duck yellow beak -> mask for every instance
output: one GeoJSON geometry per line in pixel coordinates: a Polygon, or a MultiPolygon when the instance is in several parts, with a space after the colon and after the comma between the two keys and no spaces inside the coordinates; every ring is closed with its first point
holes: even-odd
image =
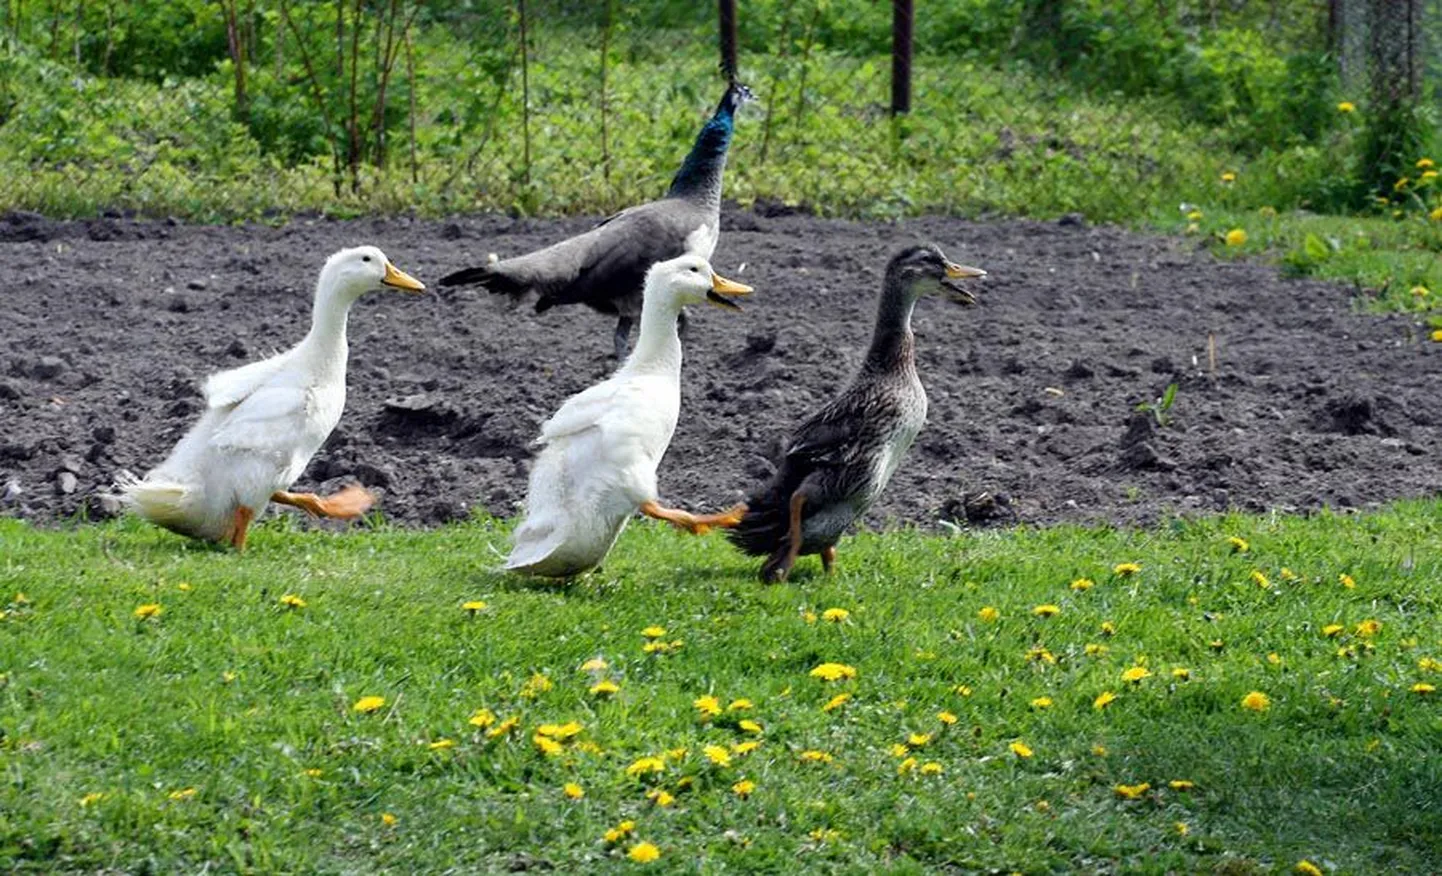
{"type": "Polygon", "coordinates": [[[385,269],[385,275],[382,281],[384,285],[399,289],[418,293],[425,290],[424,284],[387,262],[385,269]]]}
{"type": "Polygon", "coordinates": [[[948,297],[958,303],[965,305],[974,305],[977,299],[973,293],[966,289],[950,281],[983,277],[987,275],[986,271],[978,268],[961,265],[947,261],[945,268],[945,279],[941,284],[948,297]]]}
{"type": "Polygon", "coordinates": [[[707,294],[707,300],[712,303],[728,309],[741,310],[740,306],[729,298],[722,296],[743,296],[749,294],[754,290],[750,286],[726,279],[714,273],[712,273],[712,287],[707,294]]]}
{"type": "Polygon", "coordinates": [[[987,272],[983,269],[947,262],[945,270],[947,279],[955,279],[978,278],[986,276],[987,272]]]}

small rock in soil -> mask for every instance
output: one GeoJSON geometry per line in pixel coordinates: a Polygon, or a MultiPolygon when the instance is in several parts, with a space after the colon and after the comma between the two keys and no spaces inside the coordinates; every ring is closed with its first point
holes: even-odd
{"type": "Polygon", "coordinates": [[[1125,448],[1120,455],[1120,461],[1124,467],[1133,470],[1145,470],[1168,471],[1175,469],[1175,463],[1162,457],[1150,443],[1140,441],[1125,448]]]}
{"type": "Polygon", "coordinates": [[[57,474],[55,481],[57,493],[65,495],[73,494],[78,486],[78,480],[75,474],[68,471],[62,471],[57,474]]]}
{"type": "Polygon", "coordinates": [[[1120,441],[1120,446],[1124,449],[1146,441],[1150,440],[1155,433],[1156,426],[1152,417],[1139,413],[1135,413],[1128,418],[1126,429],[1120,441]]]}
{"type": "Polygon", "coordinates": [[[1352,395],[1329,399],[1313,418],[1314,427],[1319,431],[1328,432],[1337,432],[1347,435],[1390,433],[1375,417],[1375,407],[1372,398],[1352,395]]]}
{"type": "Polygon", "coordinates": [[[225,350],[226,355],[236,358],[246,358],[249,354],[249,348],[239,339],[233,339],[225,350]]]}
{"type": "Polygon", "coordinates": [[[9,401],[19,400],[22,395],[21,391],[11,382],[0,382],[0,400],[9,401]]]}
{"type": "Polygon", "coordinates": [[[188,289],[196,291],[202,291],[206,289],[207,285],[206,281],[199,279],[193,279],[185,283],[188,289]]]}
{"type": "Polygon", "coordinates": [[[177,313],[187,313],[191,311],[191,306],[187,297],[181,294],[175,294],[169,298],[166,305],[166,309],[170,312],[177,313]]]}
{"type": "Polygon", "coordinates": [[[57,377],[65,371],[67,365],[63,359],[53,356],[43,356],[33,365],[32,372],[36,378],[44,380],[51,380],[57,377]]]}
{"type": "Polygon", "coordinates": [[[77,474],[81,473],[84,467],[84,463],[79,456],[72,454],[66,454],[61,457],[56,470],[77,474]]]}
{"type": "Polygon", "coordinates": [[[1073,360],[1070,366],[1064,374],[1064,377],[1071,379],[1087,379],[1093,377],[1095,374],[1094,370],[1085,363],[1080,360],[1073,360]]]}
{"type": "Polygon", "coordinates": [[[92,429],[92,438],[97,442],[101,444],[109,444],[115,441],[117,433],[115,428],[111,426],[100,426],[92,429]]]}
{"type": "Polygon", "coordinates": [[[96,493],[87,497],[85,506],[89,515],[93,519],[112,519],[120,516],[124,510],[124,504],[120,498],[114,495],[102,493],[96,493]]]}
{"type": "Polygon", "coordinates": [[[0,501],[7,502],[11,502],[16,500],[25,492],[18,479],[10,479],[6,484],[3,492],[0,492],[0,501]]]}

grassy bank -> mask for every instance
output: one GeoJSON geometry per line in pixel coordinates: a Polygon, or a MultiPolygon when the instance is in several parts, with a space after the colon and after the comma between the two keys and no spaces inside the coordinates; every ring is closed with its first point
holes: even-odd
{"type": "Polygon", "coordinates": [[[1277,872],[1307,859],[1328,872],[1437,869],[1442,767],[1431,751],[1442,721],[1438,593],[1442,505],[1416,502],[1362,517],[1220,518],[1138,532],[1066,528],[961,535],[865,534],[844,543],[834,579],[806,564],[793,585],[760,587],[749,564],[716,538],[693,540],[647,524],[629,529],[604,571],[568,587],[526,584],[494,574],[506,526],[482,521],[429,532],[302,533],[275,522],[260,528],[244,556],[200,548],[134,522],[51,532],[0,519],[0,760],[0,863],[6,869],[193,869],[205,863],[262,871],[421,870],[552,866],[570,872],[628,868],[653,845],[665,870],[1083,870],[1277,872]],[[823,663],[846,677],[818,678],[823,663]]]}

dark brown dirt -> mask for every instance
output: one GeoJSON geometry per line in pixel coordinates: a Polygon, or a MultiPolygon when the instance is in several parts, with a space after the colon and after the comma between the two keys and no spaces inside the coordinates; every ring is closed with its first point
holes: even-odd
{"type": "MultiPolygon", "coordinates": [[[[928,425],[872,517],[872,522],[958,520],[1150,522],[1170,513],[1364,506],[1394,498],[1437,493],[1441,484],[1442,393],[1435,392],[1435,348],[1412,318],[1358,314],[1343,287],[1283,279],[1261,264],[1220,262],[1185,241],[1069,224],[924,219],[900,224],[865,224],[729,211],[715,263],[758,288],[744,315],[700,308],[687,338],[682,419],[660,474],[664,500],[697,509],[725,506],[763,475],[774,440],[845,381],[867,343],[882,264],[901,244],[934,239],[955,259],[989,269],[976,309],[928,298],[916,313],[920,368],[932,402],[928,425]],[[1180,388],[1165,428],[1133,412],[1175,381],[1180,388]],[[1208,335],[1215,335],[1216,371],[1209,366],[1208,335]]],[[[587,220],[295,221],[285,227],[202,227],[118,219],[66,223],[15,215],[0,218],[0,258],[6,280],[0,312],[0,512],[46,522],[114,510],[99,499],[121,467],[142,473],[160,460],[199,413],[201,378],[291,345],[306,331],[315,274],[325,256],[343,246],[376,243],[401,267],[427,281],[496,252],[523,252],[584,228],[587,220]]],[[[509,516],[526,492],[527,444],[560,401],[607,373],[612,322],[571,307],[540,316],[464,289],[416,298],[374,293],[351,313],[350,401],[342,423],[300,486],[333,488],[346,476],[383,489],[386,516],[406,524],[433,524],[463,516],[474,507],[509,516]]]]}

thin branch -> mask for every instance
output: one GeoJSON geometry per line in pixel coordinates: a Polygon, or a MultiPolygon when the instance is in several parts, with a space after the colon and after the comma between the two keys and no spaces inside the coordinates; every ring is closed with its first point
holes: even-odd
{"type": "Polygon", "coordinates": [[[301,56],[304,69],[311,87],[313,98],[325,124],[326,137],[332,153],[334,170],[333,183],[336,195],[340,195],[340,155],[335,128],[316,73],[304,40],[290,15],[287,0],[280,0],[280,9],[282,18],[295,40],[301,56]]]}

